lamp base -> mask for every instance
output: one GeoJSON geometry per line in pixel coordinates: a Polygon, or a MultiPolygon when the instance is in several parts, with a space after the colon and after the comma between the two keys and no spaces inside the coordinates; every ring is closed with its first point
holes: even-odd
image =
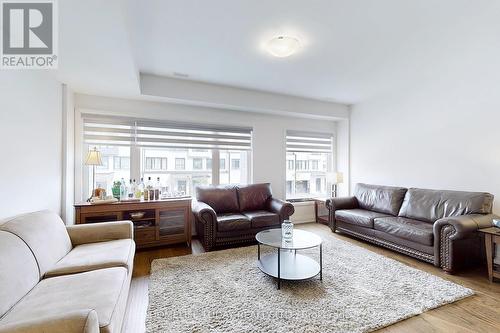
{"type": "Polygon", "coordinates": [[[332,198],[336,198],[337,196],[337,186],[336,184],[332,184],[332,188],[331,191],[332,189],[331,195],[332,193],[332,198]]]}

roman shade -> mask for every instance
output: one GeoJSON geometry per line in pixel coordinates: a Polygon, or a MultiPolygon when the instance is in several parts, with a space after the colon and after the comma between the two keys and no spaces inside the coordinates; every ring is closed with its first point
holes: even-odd
{"type": "Polygon", "coordinates": [[[121,117],[104,117],[93,115],[83,114],[84,138],[85,143],[92,145],[110,145],[127,146],[136,145],[141,147],[160,148],[216,149],[251,150],[252,142],[252,127],[239,127],[182,123],[167,121],[158,121],[142,119],[121,117]]]}
{"type": "Polygon", "coordinates": [[[311,152],[328,153],[332,153],[333,147],[333,134],[328,133],[305,132],[301,131],[287,130],[286,135],[286,148],[287,152],[311,152]]]}

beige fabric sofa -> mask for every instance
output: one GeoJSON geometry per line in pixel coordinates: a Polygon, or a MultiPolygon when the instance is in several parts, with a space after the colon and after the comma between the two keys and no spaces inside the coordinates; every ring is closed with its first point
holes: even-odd
{"type": "Polygon", "coordinates": [[[132,273],[135,248],[133,237],[133,224],[129,221],[111,222],[86,225],[66,226],[57,214],[46,211],[42,211],[23,215],[0,222],[0,333],[13,332],[47,332],[62,333],[83,332],[87,333],[102,332],[120,332],[124,316],[132,273]]]}

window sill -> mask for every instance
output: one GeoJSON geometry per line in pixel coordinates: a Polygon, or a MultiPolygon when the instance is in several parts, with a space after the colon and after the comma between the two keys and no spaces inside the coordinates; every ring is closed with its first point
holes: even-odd
{"type": "Polygon", "coordinates": [[[288,198],[285,200],[292,203],[309,202],[319,200],[325,200],[329,198],[330,197],[324,196],[322,197],[317,197],[299,198],[288,198]]]}

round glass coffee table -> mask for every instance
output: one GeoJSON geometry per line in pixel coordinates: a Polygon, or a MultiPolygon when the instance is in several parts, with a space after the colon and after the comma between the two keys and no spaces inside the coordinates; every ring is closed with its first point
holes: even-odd
{"type": "Polygon", "coordinates": [[[282,238],[281,229],[269,229],[257,233],[256,238],[258,245],[258,266],[261,271],[270,276],[277,278],[277,286],[279,290],[281,286],[281,280],[304,280],[312,278],[318,275],[322,281],[322,239],[313,233],[302,230],[294,230],[292,239],[288,241],[282,238]],[[304,255],[297,254],[297,250],[309,249],[309,248],[319,247],[319,263],[313,259],[304,255]],[[261,245],[272,247],[276,249],[276,251],[261,257],[261,245]]]}

